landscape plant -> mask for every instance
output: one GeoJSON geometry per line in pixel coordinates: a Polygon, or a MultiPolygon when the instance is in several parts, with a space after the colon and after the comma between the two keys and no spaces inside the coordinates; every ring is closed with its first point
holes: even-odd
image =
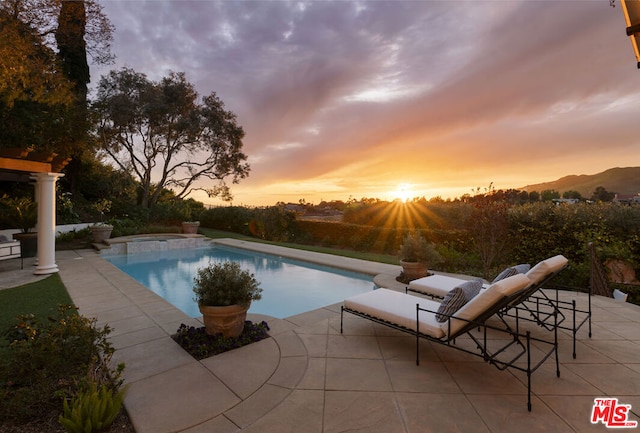
{"type": "Polygon", "coordinates": [[[204,327],[197,327],[181,324],[177,331],[172,337],[179,345],[193,357],[198,360],[212,356],[262,340],[269,337],[268,333],[269,327],[265,321],[258,323],[254,323],[250,321],[246,321],[241,335],[237,337],[225,337],[219,334],[213,336],[207,334],[204,327]]]}
{"type": "Polygon", "coordinates": [[[0,225],[10,228],[19,228],[24,233],[28,233],[37,224],[37,204],[32,198],[27,196],[13,197],[6,194],[0,197],[0,210],[2,214],[0,225]]]}
{"type": "Polygon", "coordinates": [[[122,408],[124,396],[124,389],[115,391],[110,387],[104,384],[98,386],[95,382],[90,382],[87,388],[79,392],[69,400],[64,400],[63,407],[63,412],[58,419],[61,425],[70,433],[92,433],[102,431],[110,426],[114,421],[122,408]]]}
{"type": "Polygon", "coordinates": [[[403,242],[400,248],[399,254],[401,261],[423,263],[433,267],[437,266],[441,263],[442,259],[434,244],[429,242],[421,235],[415,232],[410,232],[404,236],[403,242]]]}
{"type": "Polygon", "coordinates": [[[10,328],[5,337],[10,343],[5,359],[0,368],[0,419],[22,421],[46,418],[62,409],[64,399],[72,397],[93,381],[99,386],[105,385],[116,392],[122,384],[121,374],[124,368],[123,364],[115,366],[110,364],[114,350],[107,338],[111,330],[107,325],[99,329],[95,319],[90,319],[78,314],[76,308],[70,305],[60,305],[55,314],[41,317],[30,314],[20,316],[16,324],[10,328]]]}
{"type": "Polygon", "coordinates": [[[251,301],[261,299],[262,291],[253,273],[247,270],[243,270],[238,262],[227,261],[222,262],[210,263],[208,266],[198,269],[194,282],[193,292],[195,293],[195,299],[199,306],[217,306],[248,305],[251,301]]]}

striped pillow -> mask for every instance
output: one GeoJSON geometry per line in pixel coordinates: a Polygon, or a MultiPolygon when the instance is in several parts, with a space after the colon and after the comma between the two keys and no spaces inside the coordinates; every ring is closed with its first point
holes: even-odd
{"type": "Polygon", "coordinates": [[[465,293],[461,287],[456,287],[447,294],[441,304],[436,313],[436,320],[441,323],[447,321],[451,315],[452,315],[467,303],[467,299],[465,293]]]}
{"type": "Polygon", "coordinates": [[[459,285],[458,287],[462,289],[465,294],[466,300],[468,302],[476,296],[480,291],[483,287],[483,283],[482,279],[473,279],[459,285]]]}
{"type": "Polygon", "coordinates": [[[530,268],[530,264],[521,264],[515,266],[509,267],[502,271],[499,275],[495,277],[491,284],[495,283],[501,280],[520,273],[524,273],[528,272],[530,268]]]}

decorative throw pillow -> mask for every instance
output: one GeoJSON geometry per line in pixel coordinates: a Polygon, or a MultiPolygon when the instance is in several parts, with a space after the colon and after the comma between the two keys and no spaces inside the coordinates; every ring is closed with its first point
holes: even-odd
{"type": "Polygon", "coordinates": [[[452,315],[467,303],[467,299],[464,291],[461,287],[457,287],[452,290],[448,292],[441,304],[436,313],[436,320],[441,323],[447,321],[450,315],[452,315]]]}
{"type": "Polygon", "coordinates": [[[520,264],[513,267],[520,273],[525,274],[530,270],[531,266],[530,264],[520,264]]]}
{"type": "Polygon", "coordinates": [[[458,287],[462,289],[464,293],[466,298],[466,302],[468,302],[478,294],[483,287],[483,283],[481,279],[473,279],[459,285],[458,287]]]}
{"type": "Polygon", "coordinates": [[[501,280],[520,273],[524,273],[528,272],[530,268],[530,264],[521,264],[515,266],[509,267],[504,270],[497,276],[496,275],[495,279],[490,283],[493,284],[501,280]]]}

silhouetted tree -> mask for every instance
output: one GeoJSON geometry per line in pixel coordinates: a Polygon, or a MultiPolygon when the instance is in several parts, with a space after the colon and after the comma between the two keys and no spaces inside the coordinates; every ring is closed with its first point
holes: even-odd
{"type": "Polygon", "coordinates": [[[558,191],[554,190],[546,190],[542,191],[541,196],[540,196],[542,201],[550,201],[554,199],[558,199],[560,198],[560,194],[558,191]]]}
{"type": "Polygon", "coordinates": [[[615,198],[615,193],[611,192],[609,192],[602,186],[598,186],[595,190],[591,197],[591,199],[595,201],[610,202],[615,198]]]}
{"type": "Polygon", "coordinates": [[[158,82],[152,82],[143,74],[124,68],[101,78],[94,107],[98,122],[96,132],[103,148],[116,165],[139,181],[141,186],[140,204],[146,208],[153,207],[164,187],[174,190],[176,198],[183,198],[196,189],[204,191],[211,197],[218,196],[228,201],[233,196],[224,180],[231,177],[233,184],[248,176],[250,168],[246,161],[247,157],[242,151],[244,131],[237,123],[235,114],[224,109],[224,104],[213,92],[198,103],[198,94],[192,84],[186,81],[184,73],[172,73],[158,82]],[[208,181],[216,182],[213,186],[208,181]]]}
{"type": "Polygon", "coordinates": [[[583,200],[583,198],[581,194],[577,191],[571,190],[567,191],[565,191],[562,195],[563,198],[568,199],[574,199],[583,200]]]}

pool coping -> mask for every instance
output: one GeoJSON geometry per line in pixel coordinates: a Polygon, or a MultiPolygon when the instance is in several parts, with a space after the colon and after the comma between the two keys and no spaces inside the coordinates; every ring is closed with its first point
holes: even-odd
{"type": "MultiPolygon", "coordinates": [[[[125,363],[124,377],[127,388],[125,407],[137,432],[217,431],[224,431],[247,427],[282,402],[303,378],[308,365],[307,352],[304,344],[295,330],[335,316],[339,311],[339,303],[283,319],[249,313],[248,320],[268,322],[271,338],[200,361],[195,360],[178,346],[171,337],[181,323],[202,327],[201,318],[193,319],[92,251],[76,251],[77,257],[62,258],[70,254],[58,254],[61,278],[82,315],[96,317],[99,325],[108,325],[113,329],[110,339],[116,351],[112,360],[114,364],[125,363]]],[[[211,243],[255,251],[367,274],[373,276],[386,272],[400,273],[400,267],[361,260],[232,239],[214,239],[211,243]]]]}
{"type": "MultiPolygon", "coordinates": [[[[190,357],[169,337],[186,318],[199,327],[200,322],[187,316],[90,250],[56,252],[61,278],[81,313],[113,327],[111,340],[117,349],[113,361],[126,363],[125,378],[128,386],[124,405],[137,432],[233,433],[238,431],[268,433],[296,432],[333,433],[349,430],[409,433],[426,429],[437,431],[466,431],[498,433],[513,431],[514,420],[522,433],[599,431],[604,427],[589,424],[594,398],[613,397],[634,407],[630,419],[638,420],[640,403],[640,306],[597,296],[593,296],[593,339],[582,328],[578,336],[578,359],[571,359],[571,332],[559,331],[561,375],[558,379],[553,368],[544,365],[535,376],[532,412],[526,412],[526,378],[516,372],[500,371],[483,362],[425,343],[420,367],[415,366],[415,342],[409,337],[363,319],[345,317],[345,333],[340,333],[340,304],[333,305],[285,319],[249,316],[251,320],[268,320],[271,338],[199,362],[190,357]]],[[[363,263],[335,256],[335,266],[378,266],[389,271],[390,265],[363,263]]],[[[393,278],[401,271],[399,265],[393,272],[381,275],[397,290],[403,289],[393,278]]],[[[309,253],[276,248],[269,253],[292,253],[297,260],[309,253]]],[[[561,293],[585,304],[585,293],[561,293]]],[[[317,255],[324,264],[330,258],[317,255]]],[[[262,251],[264,244],[253,244],[262,251]]]]}

